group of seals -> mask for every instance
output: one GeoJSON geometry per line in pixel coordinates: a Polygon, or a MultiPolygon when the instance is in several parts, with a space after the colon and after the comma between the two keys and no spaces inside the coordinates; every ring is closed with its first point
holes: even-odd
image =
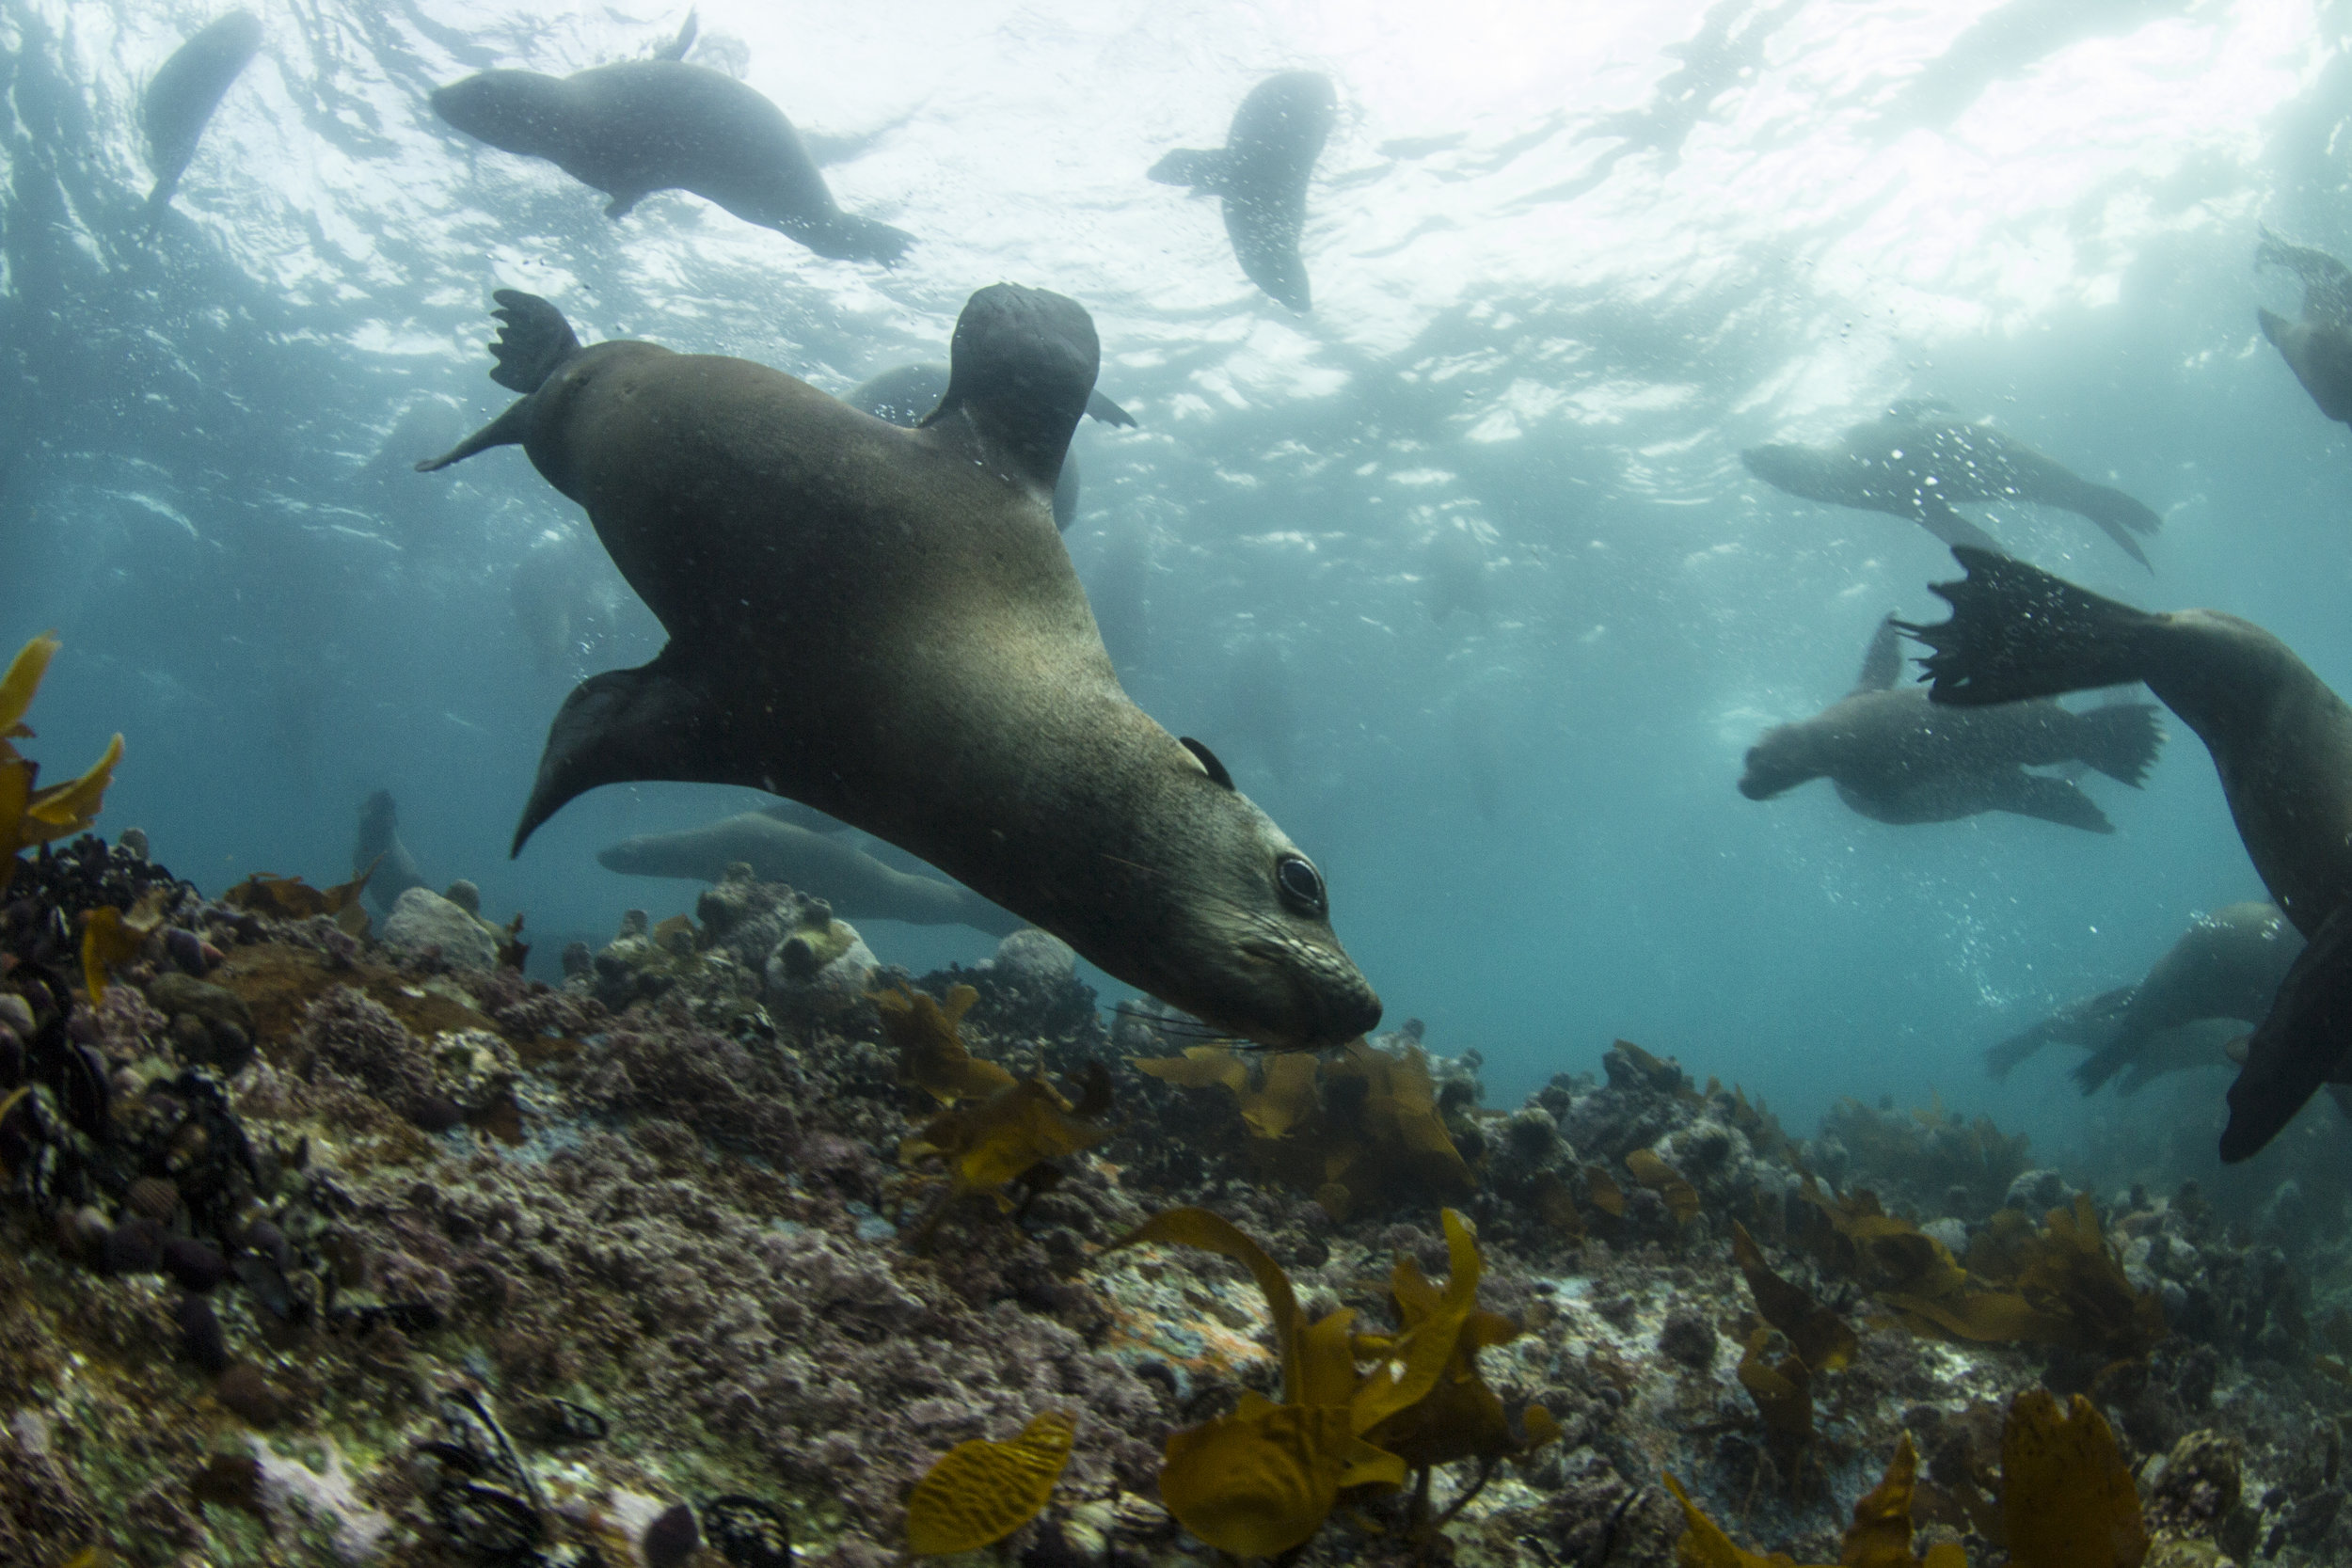
{"type": "Polygon", "coordinates": [[[1953,420],[1930,402],[1908,402],[1893,405],[1883,418],[1847,429],[1834,449],[1778,444],[1745,449],[1740,455],[1747,469],[1774,487],[1806,499],[1883,513],[1915,521],[1945,544],[1998,551],[2001,546],[1954,509],[1954,503],[2009,500],[2040,503],[2074,512],[2090,520],[2143,567],[2151,563],[2133,534],[2153,534],[2161,520],[2153,511],[2123,492],[2085,481],[2051,459],[1992,429],[1953,420]]]}
{"type": "Polygon", "coordinates": [[[2138,982],[2078,999],[1988,1051],[1985,1061],[1991,1076],[2001,1078],[2049,1043],[2074,1044],[2090,1053],[2072,1072],[2085,1094],[2094,1093],[2120,1071],[2125,1074],[2118,1091],[2128,1096],[2164,1073],[2223,1064],[2227,1059],[2212,1031],[2191,1027],[2213,1020],[2228,1023],[2233,1036],[2269,1012],[2279,986],[2305,943],[2274,903],[2249,900],[2196,916],[2187,929],[2138,982]]]}
{"type": "MultiPolygon", "coordinates": [[[[843,401],[875,417],[903,428],[918,428],[942,401],[949,386],[949,366],[937,362],[919,362],[891,368],[865,381],[846,395],[843,401]]],[[[1052,509],[1057,531],[1066,532],[1076,517],[1081,497],[1079,463],[1074,452],[1066,452],[1053,494],[1052,509]]],[[[1136,421],[1122,407],[1097,390],[1089,395],[1086,413],[1098,421],[1117,427],[1134,427],[1136,421]]]]}
{"type": "Polygon", "coordinates": [[[1751,800],[1767,800],[1819,776],[1831,777],[1844,803],[1865,816],[1896,825],[1947,821],[1989,811],[2004,811],[2099,832],[2114,832],[2106,816],[2075,784],[2066,779],[2025,772],[2026,768],[2079,762],[2137,787],[2164,738],[2149,704],[2112,704],[2076,714],[2049,700],[1981,710],[1937,709],[1919,689],[1896,687],[1901,662],[1899,626],[1891,616],[1877,628],[1855,687],[1847,696],[1814,718],[1769,730],[1748,753],[1739,789],[1751,800]]]}
{"type": "Polygon", "coordinates": [[[2352,710],[2276,636],[2238,617],[2201,609],[2153,615],[2094,594],[2030,565],[1964,546],[1954,549],[1966,578],[1931,587],[1953,607],[1950,620],[1930,626],[1900,625],[1934,651],[1925,661],[1934,702],[1975,707],[2142,680],[2209,748],[2246,850],[2274,901],[2310,943],[2288,971],[2248,1046],[2248,1059],[2229,1094],[2230,1117],[2219,1145],[2225,1163],[2249,1158],[2280,1131],[2323,1083],[2352,1081],[2352,710]]]}
{"type": "Polygon", "coordinates": [[[159,221],[196,150],[203,132],[224,95],[258,51],[262,36],[262,22],[251,12],[233,9],[185,40],[151,79],[141,100],[141,120],[155,182],[146,201],[150,227],[159,221]]]}
{"type": "Polygon", "coordinates": [[[1328,78],[1312,71],[1288,71],[1270,77],[1252,89],[1235,113],[1224,149],[1182,149],[1166,153],[1148,172],[1153,182],[1190,187],[1192,194],[1218,196],[1235,257],[1250,280],[1275,300],[1302,314],[1311,309],[1311,288],[1299,246],[1304,226],[1307,186],[1336,114],[1336,94],[1328,78]]]}
{"type": "Polygon", "coordinates": [[[536,296],[501,290],[495,378],[523,397],[427,470],[501,444],[521,444],[543,477],[585,508],[606,549],[671,638],[651,665],[593,676],[573,691],[555,720],[515,847],[571,798],[602,784],[660,779],[748,785],[800,800],[910,851],[1065,941],[1105,971],[1231,1033],[1276,1048],[1313,1048],[1355,1038],[1378,1022],[1379,1001],[1332,933],[1323,877],[1200,745],[1177,740],[1136,707],[1120,686],[1051,515],[1052,486],[1094,386],[1100,353],[1091,318],[1073,300],[1000,284],[973,294],[954,329],[948,391],[917,430],[899,430],[767,366],[623,340],[582,348],[558,310],[536,296]]]}

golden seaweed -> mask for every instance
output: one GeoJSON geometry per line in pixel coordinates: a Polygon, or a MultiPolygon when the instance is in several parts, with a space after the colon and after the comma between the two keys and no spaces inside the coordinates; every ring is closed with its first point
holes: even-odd
{"type": "Polygon", "coordinates": [[[99,760],[78,777],[61,784],[38,788],[39,763],[23,756],[11,742],[35,735],[23,720],[60,643],[53,632],[29,640],[0,676],[0,890],[4,890],[14,876],[18,855],[24,849],[81,832],[93,824],[122,752],[122,736],[115,734],[99,760]]]}
{"type": "MultiPolygon", "coordinates": [[[[1966,1553],[1959,1544],[1945,1543],[1931,1547],[1923,1560],[1912,1552],[1912,1510],[1916,1470],[1915,1453],[1906,1433],[1879,1485],[1855,1503],[1853,1521],[1842,1539],[1838,1568],[1967,1568],[1966,1553]]],[[[1663,1479],[1685,1513],[1686,1530],[1677,1545],[1677,1561],[1685,1568],[1799,1568],[1786,1553],[1759,1554],[1741,1548],[1693,1502],[1671,1472],[1663,1479]]]]}
{"type": "Polygon", "coordinates": [[[907,1541],[910,1551],[921,1556],[974,1550],[1004,1538],[1044,1509],[1070,1459],[1076,1421],[1075,1412],[1053,1408],[1035,1416],[1017,1438],[1002,1442],[977,1438],[956,1445],[918,1481],[908,1501],[907,1541]]]}
{"type": "Polygon", "coordinates": [[[971,1056],[960,1037],[960,1020],[977,1000],[977,990],[965,984],[952,988],[944,1005],[928,994],[902,986],[872,994],[886,1039],[897,1051],[898,1082],[923,1089],[942,1104],[951,1106],[965,1099],[982,1099],[999,1092],[1015,1083],[1014,1076],[999,1065],[971,1056]]]}
{"type": "Polygon", "coordinates": [[[2020,1392],[2011,1402],[2002,1439],[2002,1511],[2012,1568],[2137,1568],[2151,1547],[2134,1481],[2110,1429],[2093,1404],[2077,1393],[2064,1412],[2048,1389],[2036,1386],[2020,1392]]]}
{"type": "Polygon", "coordinates": [[[1621,1218],[1626,1211],[1624,1196],[1605,1168],[1597,1164],[1588,1164],[1585,1169],[1589,1197],[1595,1207],[1613,1217],[1621,1218]]]}
{"type": "Polygon", "coordinates": [[[1794,1479],[1801,1457],[1814,1435],[1812,1372],[1794,1353],[1772,1361],[1766,1354],[1773,1335],[1771,1329],[1760,1326],[1749,1335],[1736,1373],[1756,1404],[1766,1431],[1766,1445],[1786,1477],[1794,1479]]]}
{"type": "Polygon", "coordinates": [[[1651,1149],[1638,1148],[1625,1155],[1625,1165],[1642,1184],[1659,1193],[1678,1226],[1687,1224],[1700,1212],[1700,1200],[1696,1190],[1670,1165],[1651,1149]]]}
{"type": "Polygon", "coordinates": [[[306,919],[324,914],[331,917],[339,927],[354,935],[364,935],[370,924],[359,896],[383,857],[379,857],[351,880],[322,889],[310,887],[300,876],[285,877],[260,871],[224,892],[222,900],[234,907],[279,918],[306,919]]]}
{"type": "Polygon", "coordinates": [[[1812,1370],[1837,1371],[1850,1364],[1860,1349],[1855,1335],[1840,1317],[1804,1290],[1772,1270],[1746,1227],[1733,1222],[1733,1254],[1764,1320],[1788,1338],[1796,1353],[1812,1370]]]}

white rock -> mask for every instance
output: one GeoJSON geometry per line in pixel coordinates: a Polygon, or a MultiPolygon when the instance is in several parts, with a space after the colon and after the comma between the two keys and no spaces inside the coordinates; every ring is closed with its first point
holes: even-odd
{"type": "Polygon", "coordinates": [[[497,967],[497,944],[490,931],[459,906],[426,889],[418,886],[402,893],[383,926],[383,940],[390,944],[412,948],[437,946],[445,962],[456,968],[488,971],[497,967]]]}

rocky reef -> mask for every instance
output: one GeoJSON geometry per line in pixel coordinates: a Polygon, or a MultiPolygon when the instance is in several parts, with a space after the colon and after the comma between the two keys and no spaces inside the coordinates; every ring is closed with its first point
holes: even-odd
{"type": "Polygon", "coordinates": [[[2352,1561],[2341,1423],[2352,1409],[2344,1204],[2315,1175],[2242,1203],[2042,1164],[1988,1123],[1846,1102],[1801,1142],[1762,1105],[1625,1041],[1511,1109],[1486,1106],[1475,1052],[1440,1053],[1415,1024],[1320,1058],[1239,1052],[1147,1006],[1104,1020],[1061,943],[1025,930],[981,965],[918,977],[889,967],[819,900],[738,871],[677,921],[628,915],[602,951],[568,954],[562,988],[526,981],[474,911],[421,900],[389,942],[367,932],[355,888],[207,899],[126,835],[46,843],[17,863],[0,921],[0,1562],[27,1564],[882,1564],[911,1548],[991,1551],[1038,1568],[1201,1561],[1215,1550],[1308,1563],[1449,1561],[1629,1568],[1682,1561],[1840,1560],[1868,1514],[1902,1539],[1870,1562],[2035,1563],[2054,1497],[2116,1512],[2117,1565],[2352,1561]],[[2085,1454],[2071,1470],[2019,1454],[2085,1454]]]}

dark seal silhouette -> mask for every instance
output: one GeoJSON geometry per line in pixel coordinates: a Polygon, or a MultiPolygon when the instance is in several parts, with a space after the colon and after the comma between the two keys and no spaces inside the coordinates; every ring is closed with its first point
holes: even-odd
{"type": "Polygon", "coordinates": [[[512,69],[484,72],[435,90],[431,103],[441,119],[462,133],[511,153],[551,161],[575,178],[612,198],[606,213],[616,220],[654,192],[679,188],[704,198],[747,222],[776,230],[827,259],[895,262],[913,241],[901,230],[841,211],[790,120],[759,92],[722,72],[677,59],[655,58],[595,67],[563,78],[512,69]]]}
{"type": "Polygon", "coordinates": [[[2270,1010],[2279,984],[2305,945],[2302,938],[2270,901],[2248,901],[2200,914],[2140,981],[2076,1000],[1986,1052],[1987,1071],[2000,1079],[2049,1043],[2074,1044],[2090,1053],[2071,1073],[2085,1094],[2093,1093],[2122,1071],[2119,1094],[2130,1095],[2165,1073],[2224,1064],[2223,1040],[2244,1031],[2233,1026],[2221,1033],[2189,1026],[2208,1022],[2251,1026],[2270,1010]]]}
{"type": "Polygon", "coordinates": [[[2258,309],[2258,323],[2266,339],[2274,344],[2318,407],[2330,420],[2352,424],[2352,270],[2328,253],[2283,241],[2265,228],[2256,253],[2257,266],[2277,265],[2292,269],[2303,285],[2303,299],[2299,320],[2291,323],[2266,309],[2258,309]]]}
{"type": "Polygon", "coordinates": [[[2047,701],[1977,711],[1936,708],[1919,689],[1895,688],[1900,667],[1899,634],[1891,617],[1878,627],[1853,691],[1814,718],[1769,730],[1748,753],[1740,790],[1751,800],[1768,800],[1816,777],[1831,777],[1841,800],[1859,815],[1894,825],[1948,821],[1989,811],[2009,812],[2102,833],[2115,831],[2104,814],[2074,783],[2024,768],[2080,762],[2137,787],[2164,738],[2151,704],[2115,704],[2076,714],[2047,701]]]}
{"type": "MultiPolygon", "coordinates": [[[[943,399],[949,383],[949,366],[939,362],[916,362],[886,370],[862,383],[843,398],[850,405],[902,428],[917,428],[943,399]]],[[[1082,493],[1079,461],[1074,451],[1066,453],[1053,496],[1053,512],[1057,531],[1066,531],[1076,517],[1082,493]]],[[[1098,390],[1089,395],[1086,412],[1099,422],[1133,428],[1136,422],[1124,409],[1098,390]]]]}
{"type": "Polygon", "coordinates": [[[1336,113],[1336,95],[1328,79],[1316,72],[1292,71],[1269,77],[1248,95],[1237,111],[1223,150],[1173,150],[1149,170],[1149,179],[1222,198],[1224,220],[1237,261],[1249,279],[1277,301],[1301,313],[1311,309],[1311,290],[1299,245],[1305,219],[1307,187],[1336,113]]]}
{"type": "Polygon", "coordinates": [[[954,331],[948,392],[917,430],[898,429],[767,366],[627,341],[581,348],[560,312],[538,297],[501,290],[495,380],[526,395],[428,469],[518,442],[548,483],[583,506],[612,560],[670,635],[651,665],[596,675],[574,690],[554,721],[515,847],[567,800],[599,784],[651,779],[737,784],[794,799],[904,848],[1070,944],[1105,970],[1228,1032],[1282,1049],[1349,1041],[1377,1022],[1380,1003],[1333,935],[1322,875],[1197,742],[1180,742],[1136,707],[1119,683],[1050,513],[1050,496],[1070,437],[1094,387],[1099,350],[1091,319],[1073,300],[1000,284],[973,294],[954,331]]]}
{"type": "Polygon", "coordinates": [[[224,95],[257,53],[262,37],[262,23],[252,12],[238,10],[227,13],[186,40],[152,76],[142,98],[140,115],[154,182],[146,204],[150,227],[159,221],[197,149],[204,130],[224,95]]]}
{"type": "Polygon", "coordinates": [[[2040,503],[2074,512],[2090,520],[2143,567],[2150,562],[2133,535],[2154,533],[2161,520],[2153,511],[2119,490],[2087,482],[2052,460],[1993,429],[1953,420],[1930,402],[1908,402],[1894,405],[1883,418],[1851,428],[1830,449],[1772,444],[1744,450],[1740,458],[1749,470],[1774,487],[1806,499],[1883,513],[1915,521],[1944,543],[1999,552],[1999,544],[1954,509],[1955,503],[2007,500],[2040,503]]]}
{"type": "Polygon", "coordinates": [[[2259,1152],[2325,1082],[2352,1082],[2346,1049],[2352,1042],[2352,712],[2279,638],[2238,617],[2203,610],[2151,614],[2094,594],[2023,562],[1962,546],[1954,552],[1968,575],[1959,581],[1931,586],[1953,606],[1950,620],[1931,626],[1902,626],[1935,651],[1924,661],[1936,703],[1979,706],[2141,681],[2207,743],[2245,847],[2272,898],[2310,943],[2290,969],[2249,1043],[2247,1062],[2229,1093],[2230,1116],[2218,1148],[2225,1163],[2259,1152]]]}

